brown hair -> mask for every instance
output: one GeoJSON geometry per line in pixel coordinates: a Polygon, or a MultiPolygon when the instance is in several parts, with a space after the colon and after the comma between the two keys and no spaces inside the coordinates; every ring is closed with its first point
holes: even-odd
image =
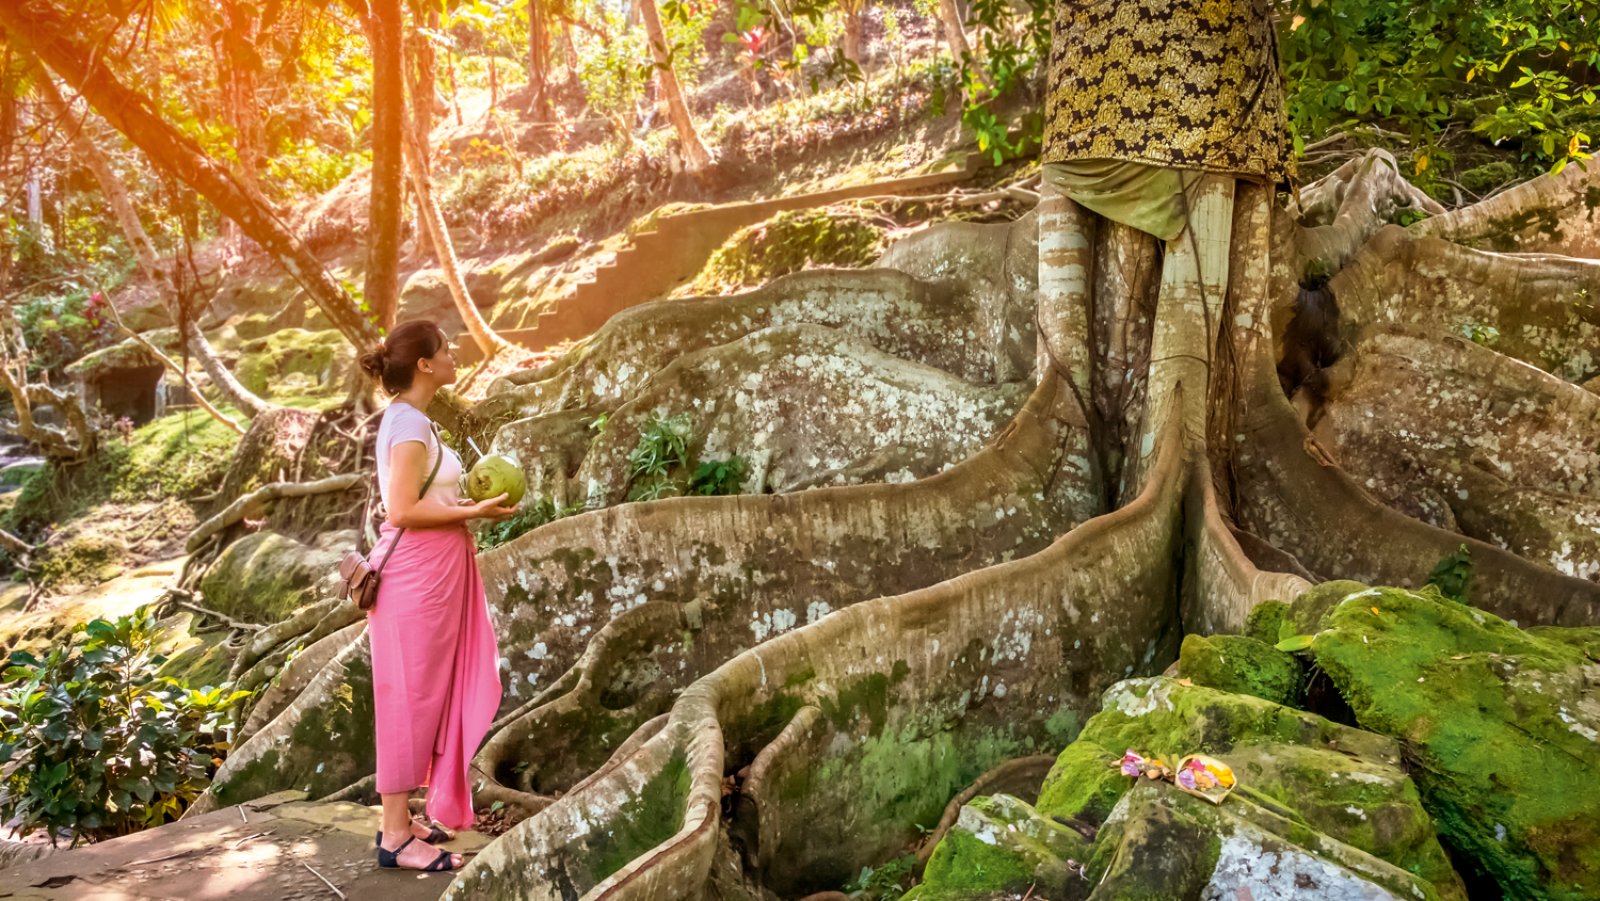
{"type": "Polygon", "coordinates": [[[437,324],[430,320],[412,320],[396,326],[379,344],[376,349],[361,356],[359,362],[362,370],[374,379],[380,380],[384,389],[392,396],[411,387],[419,360],[432,358],[446,343],[446,338],[437,324]]]}

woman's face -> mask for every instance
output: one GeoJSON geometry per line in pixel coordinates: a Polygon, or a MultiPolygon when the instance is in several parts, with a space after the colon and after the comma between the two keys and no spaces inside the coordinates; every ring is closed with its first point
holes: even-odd
{"type": "Polygon", "coordinates": [[[457,378],[456,367],[453,350],[451,344],[448,339],[442,343],[438,352],[434,356],[423,361],[419,361],[419,368],[423,369],[438,385],[442,386],[454,383],[457,378]]]}

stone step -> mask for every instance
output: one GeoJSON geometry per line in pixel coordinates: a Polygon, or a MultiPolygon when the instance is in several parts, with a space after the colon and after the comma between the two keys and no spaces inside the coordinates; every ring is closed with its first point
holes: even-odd
{"type": "MultiPolygon", "coordinates": [[[[62,851],[0,871],[0,883],[6,896],[33,899],[123,899],[133,901],[182,898],[186,901],[274,901],[291,898],[333,898],[318,873],[350,899],[380,898],[387,901],[436,901],[454,874],[383,870],[376,866],[374,840],[379,819],[377,808],[346,802],[306,803],[301,792],[287,792],[74,850],[62,851]]],[[[468,831],[445,847],[459,853],[474,853],[488,844],[489,837],[468,831]]]]}

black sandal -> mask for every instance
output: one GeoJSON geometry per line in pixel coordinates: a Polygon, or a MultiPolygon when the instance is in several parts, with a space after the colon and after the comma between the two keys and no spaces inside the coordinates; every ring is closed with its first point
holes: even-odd
{"type": "Polygon", "coordinates": [[[378,850],[378,864],[382,868],[416,869],[422,872],[446,872],[454,869],[452,853],[448,851],[440,851],[438,857],[425,867],[419,868],[403,867],[398,861],[398,855],[410,844],[416,840],[416,836],[411,836],[397,848],[391,852],[381,846],[381,834],[378,850]]]}
{"type": "MultiPolygon", "coordinates": [[[[430,825],[430,832],[428,836],[422,838],[426,843],[435,845],[452,840],[455,837],[442,829],[435,826],[430,825]]],[[[376,833],[375,843],[375,847],[381,847],[383,834],[381,829],[376,833]]]]}

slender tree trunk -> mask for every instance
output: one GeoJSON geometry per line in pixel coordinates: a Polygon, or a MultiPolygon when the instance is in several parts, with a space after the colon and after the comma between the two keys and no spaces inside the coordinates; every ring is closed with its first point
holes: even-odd
{"type": "Polygon", "coordinates": [[[551,119],[547,93],[549,70],[550,35],[545,0],[529,0],[529,21],[530,29],[529,52],[529,76],[530,98],[529,111],[535,122],[547,122],[551,119]]]}
{"type": "Polygon", "coordinates": [[[228,170],[154,112],[155,105],[146,97],[122,84],[105,65],[104,56],[75,39],[56,13],[45,6],[20,0],[0,0],[0,22],[14,42],[27,46],[113,126],[149,156],[150,160],[187,184],[228,217],[239,223],[243,232],[275,258],[349,340],[362,349],[377,342],[378,329],[363,315],[348,292],[332,277],[306,245],[269,208],[253,197],[228,170]]]}
{"type": "Polygon", "coordinates": [[[563,54],[569,82],[578,83],[578,68],[579,64],[575,41],[575,26],[570,22],[563,22],[563,54]]]}
{"type": "Polygon", "coordinates": [[[402,135],[405,125],[405,87],[402,8],[400,0],[372,0],[368,23],[374,63],[372,148],[373,156],[371,184],[368,259],[364,293],[368,307],[384,330],[393,326],[397,314],[400,240],[403,222],[404,178],[402,135]]]}
{"type": "Polygon", "coordinates": [[[704,170],[712,163],[712,158],[697,132],[687,106],[681,87],[671,63],[668,45],[655,0],[639,0],[638,9],[645,25],[648,39],[656,66],[657,81],[668,106],[669,115],[680,140],[687,170],[696,175],[704,170]]]}
{"type": "MultiPolygon", "coordinates": [[[[428,144],[432,121],[431,86],[431,68],[419,58],[412,71],[414,80],[411,87],[412,127],[405,129],[405,158],[411,185],[421,213],[419,227],[431,242],[458,311],[469,333],[487,358],[513,346],[497,334],[483,318],[466,287],[445,219],[432,192],[428,153],[428,144]]],[[[413,32],[411,44],[419,49],[425,39],[413,32]]]]}
{"type": "MultiPolygon", "coordinates": [[[[218,391],[245,415],[252,418],[273,407],[240,383],[218,356],[192,317],[184,315],[180,307],[178,290],[170,272],[162,263],[159,253],[139,219],[128,190],[99,146],[79,127],[66,124],[76,158],[93,173],[125,239],[133,249],[140,269],[156,288],[192,357],[198,361],[218,391]]],[[[71,111],[51,76],[40,67],[34,79],[36,89],[42,100],[63,123],[70,123],[71,111]]],[[[232,427],[232,422],[205,404],[201,403],[217,418],[232,427]]],[[[179,373],[187,382],[187,373],[179,373]]]]}
{"type": "Polygon", "coordinates": [[[861,48],[864,22],[865,0],[845,0],[840,5],[843,14],[844,28],[841,40],[841,48],[845,57],[858,66],[861,62],[861,48]]]}
{"type": "Polygon", "coordinates": [[[939,0],[939,18],[944,31],[946,40],[953,58],[958,62],[966,55],[970,53],[970,47],[967,41],[959,12],[956,6],[955,0],[939,0]]]}

